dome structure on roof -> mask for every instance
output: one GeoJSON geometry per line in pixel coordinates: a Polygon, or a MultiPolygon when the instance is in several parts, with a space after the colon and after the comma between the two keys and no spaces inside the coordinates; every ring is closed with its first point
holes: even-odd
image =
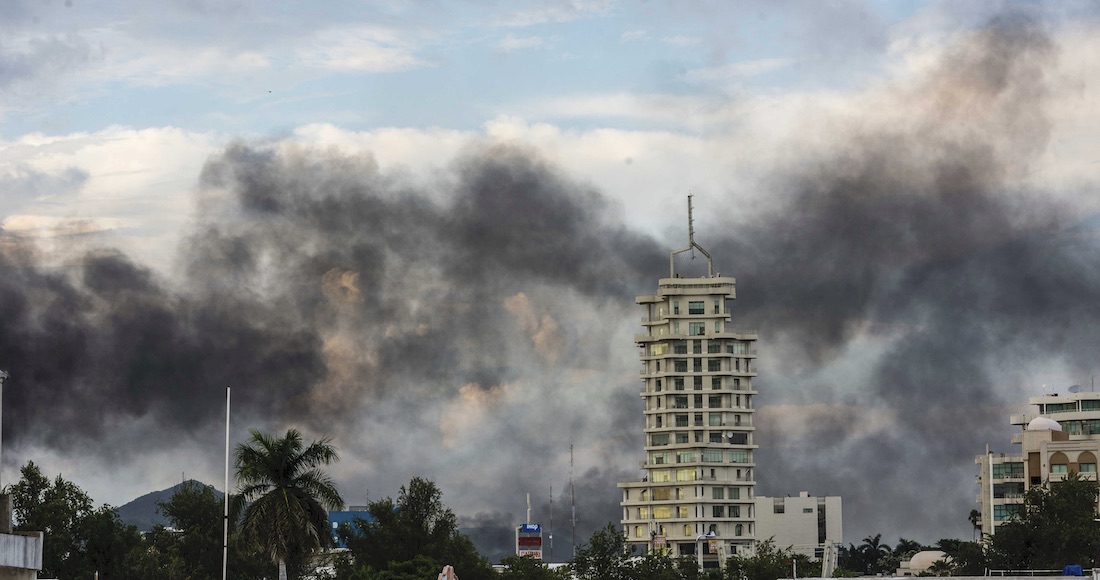
{"type": "Polygon", "coordinates": [[[909,569],[915,572],[928,570],[935,562],[942,560],[950,560],[943,551],[932,550],[920,551],[913,555],[909,563],[909,569]]]}
{"type": "Polygon", "coordinates": [[[1056,421],[1052,419],[1044,417],[1036,417],[1029,422],[1026,429],[1030,431],[1050,430],[1051,431],[1062,431],[1061,425],[1056,421]]]}

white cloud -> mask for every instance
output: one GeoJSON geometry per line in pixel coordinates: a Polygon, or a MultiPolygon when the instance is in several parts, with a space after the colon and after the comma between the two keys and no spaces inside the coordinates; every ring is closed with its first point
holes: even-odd
{"type": "Polygon", "coordinates": [[[643,29],[634,30],[623,32],[620,36],[620,42],[629,42],[642,40],[648,37],[648,32],[643,29]]]}
{"type": "Polygon", "coordinates": [[[377,72],[389,72],[429,66],[429,63],[416,56],[416,46],[400,31],[371,27],[354,27],[319,31],[306,41],[301,43],[295,51],[296,60],[305,67],[344,71],[377,72]]]}
{"type": "Polygon", "coordinates": [[[612,0],[544,0],[540,6],[533,8],[526,8],[507,13],[492,20],[491,24],[497,26],[522,27],[548,23],[563,23],[581,18],[603,14],[608,11],[613,4],[612,0]]]}
{"type": "Polygon", "coordinates": [[[519,50],[539,47],[543,46],[544,42],[541,38],[536,36],[519,37],[509,34],[498,42],[498,48],[501,52],[510,53],[519,50]]]}
{"type": "Polygon", "coordinates": [[[678,46],[695,46],[702,43],[702,38],[682,35],[675,35],[671,36],[662,37],[661,41],[667,44],[678,46]]]}
{"type": "Polygon", "coordinates": [[[721,66],[689,70],[684,76],[684,80],[691,82],[709,83],[741,79],[766,73],[789,66],[795,62],[791,59],[781,58],[773,58],[729,63],[721,66]]]}

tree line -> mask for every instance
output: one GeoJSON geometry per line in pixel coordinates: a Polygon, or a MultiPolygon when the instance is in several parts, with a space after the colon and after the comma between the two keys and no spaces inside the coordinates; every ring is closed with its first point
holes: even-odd
{"type": "MultiPolygon", "coordinates": [[[[367,505],[368,516],[335,530],[347,550],[329,551],[335,542],[326,515],[345,504],[325,469],[339,458],[328,438],[306,445],[295,429],[280,438],[254,431],[234,452],[238,488],[230,497],[228,577],[243,580],[304,578],[342,580],[420,580],[434,577],[445,564],[453,565],[463,580],[564,580],[572,576],[582,580],[772,580],[797,574],[801,577],[820,577],[820,563],[765,539],[752,554],[732,555],[719,570],[699,570],[693,557],[674,558],[662,552],[634,554],[622,533],[613,523],[594,533],[568,565],[554,570],[532,558],[507,557],[499,574],[458,529],[455,514],[443,504],[441,491],[430,481],[415,477],[393,498],[383,498],[367,505]]],[[[21,468],[21,479],[9,488],[17,530],[45,531],[42,576],[62,579],[193,580],[222,578],[223,504],[212,486],[188,483],[157,507],[169,523],[142,534],[122,521],[111,506],[95,508],[90,497],[75,484],[58,476],[51,481],[30,461],[21,468]]],[[[894,573],[902,562],[923,549],[940,549],[950,557],[934,565],[925,575],[984,575],[987,570],[1059,569],[1066,564],[1095,565],[1100,549],[1100,525],[1095,518],[1099,484],[1071,473],[1063,482],[1030,487],[1019,510],[992,535],[975,541],[943,539],[932,547],[901,538],[893,548],[882,542],[881,533],[841,549],[835,577],[894,573]]]]}

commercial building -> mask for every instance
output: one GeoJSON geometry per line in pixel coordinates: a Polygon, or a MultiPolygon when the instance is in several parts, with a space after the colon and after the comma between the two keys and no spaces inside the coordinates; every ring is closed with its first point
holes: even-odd
{"type": "Polygon", "coordinates": [[[1056,482],[1064,479],[1069,472],[1076,472],[1087,478],[1096,479],[1097,459],[1100,455],[1100,392],[1080,392],[1078,388],[1071,388],[1078,391],[1062,394],[1053,394],[1029,398],[1029,404],[1037,409],[1037,414],[1014,415],[1010,417],[1011,424],[1021,427],[1020,432],[1013,435],[1011,442],[1020,449],[1013,453],[986,453],[976,457],[975,461],[979,466],[977,481],[980,490],[977,499],[981,507],[980,526],[983,534],[996,534],[996,528],[1011,517],[1023,504],[1023,497],[1028,488],[1046,481],[1056,482]]]}
{"type": "Polygon", "coordinates": [[[656,294],[638,296],[635,302],[643,307],[642,325],[646,331],[634,337],[640,352],[641,397],[644,403],[644,458],[639,464],[645,475],[639,480],[619,482],[622,493],[622,525],[628,542],[644,550],[667,549],[673,556],[696,555],[705,566],[714,567],[730,555],[752,546],[755,538],[753,408],[757,332],[732,328],[731,302],[735,297],[735,279],[716,274],[709,254],[695,242],[689,226],[689,248],[670,253],[670,277],[659,279],[656,294]],[[698,277],[682,277],[675,270],[675,255],[697,250],[707,258],[707,275],[698,277]]]}
{"type": "Polygon", "coordinates": [[[754,499],[754,508],[757,539],[762,541],[772,538],[777,548],[782,549],[790,548],[796,553],[824,561],[832,549],[832,556],[836,555],[835,549],[843,543],[842,528],[842,500],[838,496],[820,497],[810,496],[808,492],[800,492],[797,497],[771,497],[759,496],[754,499]]]}

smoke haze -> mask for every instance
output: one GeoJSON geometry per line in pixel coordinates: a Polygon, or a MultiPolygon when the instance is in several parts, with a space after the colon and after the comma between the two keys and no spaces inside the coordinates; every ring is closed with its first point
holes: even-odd
{"type": "MultiPolygon", "coordinates": [[[[380,169],[372,156],[287,142],[236,142],[209,159],[199,178],[195,215],[178,253],[179,281],[162,276],[120,252],[78,245],[59,262],[26,241],[0,234],[0,358],[13,377],[5,399],[4,439],[15,449],[104,455],[108,470],[140,452],[171,455],[181,440],[218,450],[225,386],[232,385],[236,441],[250,428],[281,430],[291,426],[334,437],[343,457],[335,475],[351,504],[392,494],[414,474],[436,480],[465,525],[478,528],[484,550],[506,551],[530,492],[536,517],[546,526],[552,486],[558,558],[568,554],[570,449],[573,453],[579,540],[620,515],[615,480],[636,477],[643,446],[633,296],[652,292],[666,268],[669,247],[650,232],[631,230],[615,201],[523,145],[473,141],[431,185],[380,169]]],[[[1095,225],[1044,195],[1012,186],[1048,146],[1049,71],[1060,56],[1041,26],[1027,18],[1002,17],[957,42],[910,85],[885,87],[864,98],[858,113],[821,120],[828,144],[791,143],[790,160],[774,170],[768,202],[747,221],[735,200],[696,208],[714,223],[749,223],[735,230],[697,231],[720,271],[739,279],[734,325],[760,329],[758,494],[806,492],[844,496],[846,541],[885,531],[926,541],[970,534],[965,518],[974,505],[973,458],[986,443],[1007,444],[1006,415],[1028,396],[1029,378],[1045,372],[1083,378],[1092,372],[1100,308],[1095,225]]]]}

